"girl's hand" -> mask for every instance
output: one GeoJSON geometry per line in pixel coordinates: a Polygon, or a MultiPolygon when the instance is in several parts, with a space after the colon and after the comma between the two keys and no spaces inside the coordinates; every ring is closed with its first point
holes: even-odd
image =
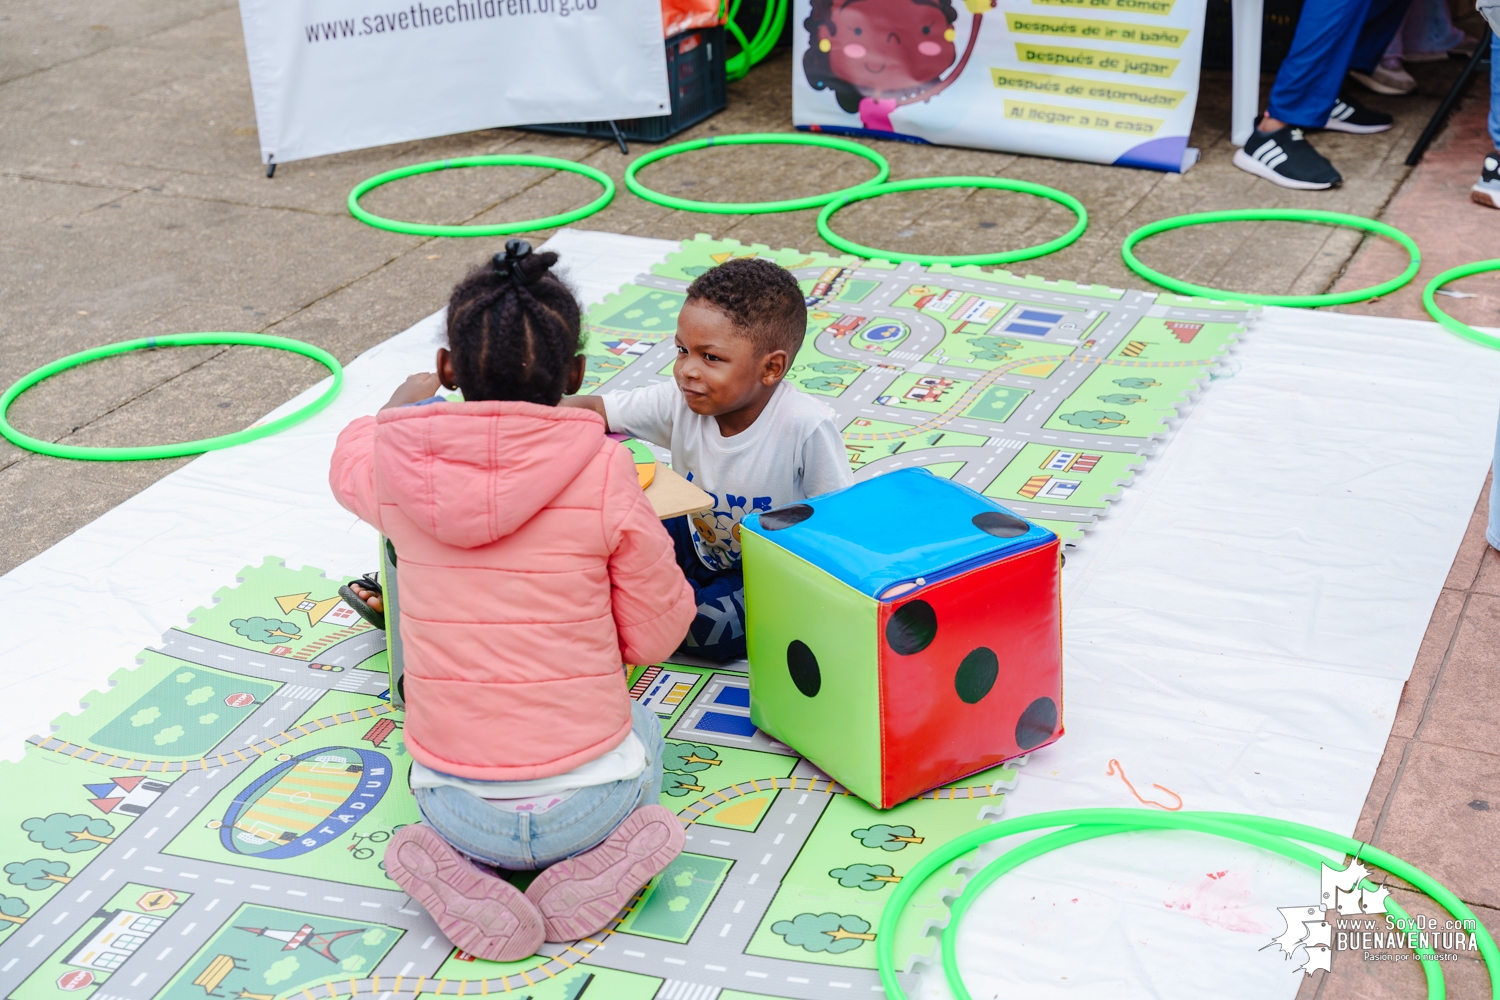
{"type": "Polygon", "coordinates": [[[381,409],[399,407],[435,396],[442,387],[437,374],[429,372],[411,375],[398,387],[389,400],[381,409]]]}

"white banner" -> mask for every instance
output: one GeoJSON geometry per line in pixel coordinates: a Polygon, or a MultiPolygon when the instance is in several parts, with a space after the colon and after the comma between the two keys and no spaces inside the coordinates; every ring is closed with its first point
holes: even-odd
{"type": "Polygon", "coordinates": [[[659,0],[388,0],[240,0],[263,162],[283,162],[389,143],[502,126],[658,116],[671,113],[659,0]]]}
{"type": "Polygon", "coordinates": [[[1187,147],[1197,96],[1206,0],[917,0],[795,0],[794,123],[827,132],[990,149],[1170,171],[1186,170],[1197,158],[1187,147]]]}

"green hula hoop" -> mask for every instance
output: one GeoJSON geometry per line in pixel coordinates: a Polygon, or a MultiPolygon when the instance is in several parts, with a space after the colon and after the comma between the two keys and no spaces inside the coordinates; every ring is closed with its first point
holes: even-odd
{"type": "Polygon", "coordinates": [[[317,346],[292,339],[261,334],[216,332],[171,334],[108,344],[63,357],[25,375],[0,395],[0,434],[21,449],[58,458],[100,461],[129,461],[181,457],[229,447],[267,437],[307,419],[327,407],[339,393],[343,382],[343,369],[335,357],[317,346]],[[293,412],[264,424],[226,435],[180,443],[137,447],[90,447],[61,444],[34,438],[15,429],[8,420],[8,409],[20,395],[36,384],[60,372],[103,358],[149,348],[196,345],[248,345],[292,352],[309,358],[328,368],[332,375],[330,385],[317,399],[293,412]]]}
{"type": "Polygon", "coordinates": [[[691,140],[651,151],[629,164],[624,177],[626,187],[641,199],[669,208],[711,214],[760,214],[793,211],[823,206],[836,199],[885,180],[890,174],[889,163],[880,154],[856,142],[828,135],[793,133],[744,133],[691,140]],[[712,146],[741,145],[774,145],[778,144],[826,147],[860,156],[877,165],[877,176],[861,184],[829,193],[779,201],[738,203],[697,201],[673,196],[652,190],[638,180],[639,171],[650,164],[671,156],[712,146]]]}
{"type": "Polygon", "coordinates": [[[1422,300],[1426,310],[1438,323],[1451,332],[1486,347],[1500,350],[1500,338],[1482,332],[1450,316],[1436,305],[1435,294],[1445,284],[1475,274],[1500,270],[1500,258],[1461,265],[1438,274],[1424,288],[1422,300]]]}
{"type": "Polygon", "coordinates": [[[523,155],[485,155],[426,162],[399,168],[379,174],[360,183],[349,194],[347,204],[350,214],[370,226],[404,234],[440,237],[477,237],[496,236],[547,229],[572,223],[600,211],[610,203],[617,191],[613,179],[597,168],[569,160],[543,156],[523,155]],[[389,219],[372,214],[360,206],[359,199],[374,188],[405,177],[448,169],[485,166],[514,166],[552,169],[583,175],[600,184],[604,190],[600,196],[583,207],[543,218],[493,225],[444,225],[415,223],[389,219]]]}
{"type": "MultiPolygon", "coordinates": [[[[1351,838],[1301,824],[1257,816],[1227,813],[1160,813],[1137,809],[1095,808],[1052,812],[1006,820],[957,838],[926,857],[896,884],[882,914],[876,937],[877,962],[884,990],[889,1000],[905,1000],[906,995],[896,975],[894,961],[895,935],[902,910],[925,881],[965,854],[990,841],[1039,829],[1065,828],[1023,843],[1000,856],[968,881],[962,894],[951,905],[950,919],[942,935],[941,954],[948,985],[958,1000],[972,1000],[956,964],[956,938],[964,915],[981,892],[995,880],[1026,861],[1067,845],[1103,836],[1146,830],[1190,830],[1241,841],[1317,868],[1326,859],[1301,845],[1309,844],[1353,855],[1408,881],[1443,907],[1455,920],[1475,922],[1473,933],[1491,979],[1491,996],[1500,1000],[1500,950],[1482,923],[1456,895],[1420,869],[1384,851],[1351,838]]],[[[1431,948],[1417,947],[1431,1000],[1445,997],[1444,973],[1431,948]]],[[[1397,921],[1411,919],[1393,898],[1387,897],[1386,912],[1397,921]]]]}
{"type": "Polygon", "coordinates": [[[1088,218],[1084,205],[1070,194],[1048,186],[1020,180],[972,176],[951,176],[911,179],[862,186],[848,191],[824,207],[817,219],[817,231],[827,243],[845,252],[867,258],[878,258],[896,262],[912,262],[921,264],[974,265],[1002,264],[1039,257],[1055,252],[1075,242],[1087,228],[1088,218]],[[1038,245],[1005,252],[951,256],[906,253],[863,246],[840,236],[831,229],[830,220],[835,213],[854,202],[897,192],[953,187],[973,187],[1015,191],[1051,200],[1073,211],[1077,217],[1075,225],[1062,236],[1038,245]]]}
{"type": "Polygon", "coordinates": [[[1368,300],[1398,289],[1412,280],[1420,269],[1421,255],[1417,244],[1403,232],[1385,223],[1349,214],[1316,210],[1282,209],[1245,209],[1188,214],[1165,218],[1138,228],[1126,237],[1120,252],[1125,264],[1138,275],[1155,284],[1180,294],[1256,304],[1307,308],[1346,304],[1368,300]],[[1401,245],[1409,253],[1409,264],[1401,274],[1377,285],[1343,292],[1295,296],[1242,293],[1201,286],[1168,276],[1145,265],[1133,253],[1135,245],[1146,238],[1168,230],[1192,226],[1233,221],[1290,221],[1356,228],[1387,237],[1401,245]]]}

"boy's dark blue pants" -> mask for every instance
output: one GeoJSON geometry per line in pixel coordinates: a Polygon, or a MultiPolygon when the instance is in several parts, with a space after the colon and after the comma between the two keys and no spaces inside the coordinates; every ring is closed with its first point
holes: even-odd
{"type": "Polygon", "coordinates": [[[711,570],[703,564],[696,551],[687,517],[678,517],[663,522],[674,542],[677,562],[694,591],[698,612],[681,647],[683,651],[718,662],[725,662],[744,658],[746,654],[743,575],[741,569],[711,570]]]}

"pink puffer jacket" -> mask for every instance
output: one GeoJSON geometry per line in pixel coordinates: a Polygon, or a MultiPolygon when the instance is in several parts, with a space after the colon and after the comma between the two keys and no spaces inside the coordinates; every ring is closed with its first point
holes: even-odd
{"type": "Polygon", "coordinates": [[[653,663],[669,655],[684,637],[695,612],[693,593],[675,562],[672,542],[642,493],[630,451],[605,437],[604,421],[590,410],[508,402],[433,403],[395,408],[355,420],[338,436],[329,481],[338,502],[391,539],[398,557],[400,629],[404,647],[405,742],[415,760],[442,772],[478,780],[525,780],[565,773],[619,745],[632,726],[622,663],[653,663]]]}

